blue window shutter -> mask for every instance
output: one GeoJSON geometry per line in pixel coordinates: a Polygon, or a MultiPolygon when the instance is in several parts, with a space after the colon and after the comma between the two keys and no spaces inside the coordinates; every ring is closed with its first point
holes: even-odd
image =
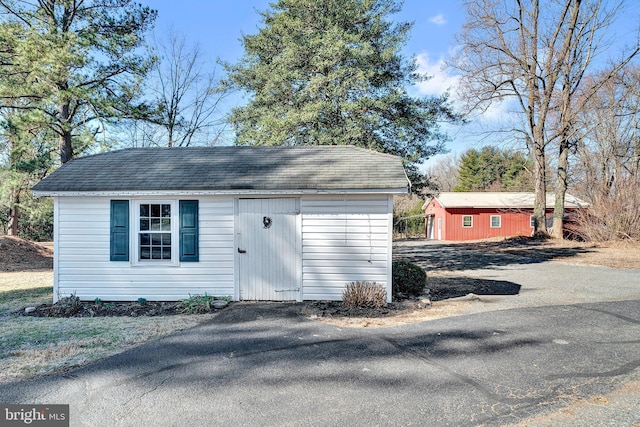
{"type": "Polygon", "coordinates": [[[198,222],[198,200],[181,200],[179,203],[179,218],[180,262],[199,262],[199,235],[198,222]]]}
{"type": "Polygon", "coordinates": [[[110,231],[110,261],[129,261],[129,200],[111,200],[110,231]]]}

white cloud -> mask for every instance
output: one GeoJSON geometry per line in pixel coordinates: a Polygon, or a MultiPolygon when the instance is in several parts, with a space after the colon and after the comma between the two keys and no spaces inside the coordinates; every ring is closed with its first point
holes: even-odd
{"type": "Polygon", "coordinates": [[[446,18],[445,18],[444,14],[439,14],[430,18],[429,21],[430,22],[439,26],[445,25],[447,22],[446,18]]]}
{"type": "MultiPolygon", "coordinates": [[[[426,95],[439,96],[448,91],[451,101],[455,109],[461,109],[465,103],[460,97],[458,90],[458,85],[460,76],[453,74],[451,70],[445,67],[445,59],[441,58],[436,61],[432,60],[427,51],[417,55],[416,60],[419,72],[432,78],[416,84],[419,95],[426,95]]],[[[472,114],[469,118],[475,122],[481,122],[487,124],[494,124],[513,119],[512,111],[517,111],[517,105],[513,99],[507,99],[502,102],[494,102],[483,112],[478,111],[472,114]]]]}
{"type": "MultiPolygon", "coordinates": [[[[452,137],[450,148],[460,152],[472,147],[479,146],[489,143],[495,145],[513,135],[507,131],[516,127],[520,116],[513,113],[519,110],[514,100],[508,99],[501,102],[493,102],[485,111],[476,111],[467,116],[468,124],[461,126],[452,126],[446,125],[442,128],[452,137]]],[[[432,60],[427,52],[421,52],[416,58],[419,73],[424,73],[432,78],[416,84],[418,95],[439,96],[448,91],[454,111],[463,111],[466,103],[462,100],[458,91],[459,76],[454,74],[454,71],[445,67],[445,58],[441,57],[437,60],[432,60]]]]}
{"type": "MultiPolygon", "coordinates": [[[[486,110],[482,112],[481,117],[482,120],[487,123],[500,123],[506,126],[515,118],[514,113],[517,113],[516,107],[518,106],[514,99],[507,99],[500,102],[493,102],[486,110]]],[[[512,125],[508,127],[514,127],[512,125]]]]}
{"type": "Polygon", "coordinates": [[[453,95],[453,89],[457,86],[458,78],[444,68],[444,59],[442,58],[436,61],[432,61],[426,51],[416,56],[419,72],[430,76],[431,78],[416,85],[420,94],[427,95],[442,95],[444,92],[451,91],[453,95]]]}

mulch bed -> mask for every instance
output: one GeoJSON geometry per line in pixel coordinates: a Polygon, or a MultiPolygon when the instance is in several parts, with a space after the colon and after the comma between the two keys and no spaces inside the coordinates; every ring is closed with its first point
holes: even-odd
{"type": "Polygon", "coordinates": [[[26,307],[14,312],[18,315],[36,317],[99,317],[116,316],[120,317],[125,316],[133,317],[148,316],[161,316],[185,314],[178,302],[148,302],[144,305],[137,302],[124,302],[104,303],[98,304],[92,303],[82,302],[78,304],[43,304],[35,307],[35,310],[28,313],[25,311],[26,307]]]}
{"type": "MultiPolygon", "coordinates": [[[[13,313],[20,316],[65,318],[70,317],[88,317],[127,316],[131,317],[150,316],[165,316],[194,313],[185,312],[179,302],[150,302],[143,304],[136,302],[117,302],[96,304],[91,302],[44,304],[35,307],[34,311],[26,312],[24,307],[13,313]]],[[[309,301],[302,303],[302,311],[306,316],[327,317],[350,317],[375,318],[392,316],[408,310],[415,310],[418,306],[418,301],[408,299],[389,303],[386,307],[374,308],[350,308],[338,301],[309,301]]]]}
{"type": "Polygon", "coordinates": [[[318,317],[341,317],[364,318],[376,318],[392,316],[408,310],[412,311],[418,308],[420,301],[409,299],[389,303],[386,307],[374,308],[364,307],[366,308],[352,308],[345,306],[341,301],[313,301],[305,302],[304,313],[307,315],[314,315],[318,317]]]}

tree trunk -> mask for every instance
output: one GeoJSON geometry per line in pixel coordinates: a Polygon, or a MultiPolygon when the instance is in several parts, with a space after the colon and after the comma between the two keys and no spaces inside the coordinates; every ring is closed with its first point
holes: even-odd
{"type": "Polygon", "coordinates": [[[167,126],[167,138],[168,136],[167,146],[168,148],[172,148],[174,145],[174,128],[173,123],[168,123],[167,126]]]}
{"type": "Polygon", "coordinates": [[[63,164],[67,162],[73,158],[72,137],[70,132],[65,131],[62,135],[59,136],[60,155],[61,163],[63,164]]]}
{"type": "Polygon", "coordinates": [[[63,129],[61,133],[59,133],[59,147],[61,163],[63,164],[67,162],[72,159],[74,155],[73,151],[72,142],[72,133],[69,124],[69,103],[64,104],[59,106],[60,121],[63,125],[63,129]]]}
{"type": "Polygon", "coordinates": [[[13,236],[18,236],[18,229],[20,214],[19,204],[20,202],[20,194],[21,190],[18,188],[14,193],[11,198],[13,201],[11,205],[8,226],[8,235],[13,236]]]}
{"type": "Polygon", "coordinates": [[[563,239],[565,198],[567,189],[567,185],[569,148],[569,142],[565,137],[560,143],[560,148],[559,152],[557,178],[553,219],[552,237],[561,240],[563,239]]]}
{"type": "Polygon", "coordinates": [[[637,132],[638,126],[637,117],[634,121],[633,136],[632,140],[633,148],[633,155],[631,173],[634,176],[638,176],[640,169],[640,141],[637,132]]]}
{"type": "Polygon", "coordinates": [[[534,167],[535,189],[534,210],[533,214],[535,223],[534,228],[534,234],[542,233],[547,234],[546,219],[546,163],[544,146],[534,141],[532,146],[534,155],[534,167]]]}

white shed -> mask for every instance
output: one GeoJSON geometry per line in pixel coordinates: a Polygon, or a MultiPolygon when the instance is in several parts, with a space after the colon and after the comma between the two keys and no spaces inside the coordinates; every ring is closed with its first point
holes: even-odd
{"type": "Polygon", "coordinates": [[[54,300],[73,294],[83,300],[130,301],[139,299],[172,301],[198,294],[229,296],[236,300],[340,300],[346,283],[358,280],[374,281],[384,286],[391,301],[392,223],[392,195],[407,193],[411,187],[399,158],[350,146],[302,147],[233,147],[158,148],[126,149],[72,160],[33,187],[34,195],[54,197],[54,300]]]}

